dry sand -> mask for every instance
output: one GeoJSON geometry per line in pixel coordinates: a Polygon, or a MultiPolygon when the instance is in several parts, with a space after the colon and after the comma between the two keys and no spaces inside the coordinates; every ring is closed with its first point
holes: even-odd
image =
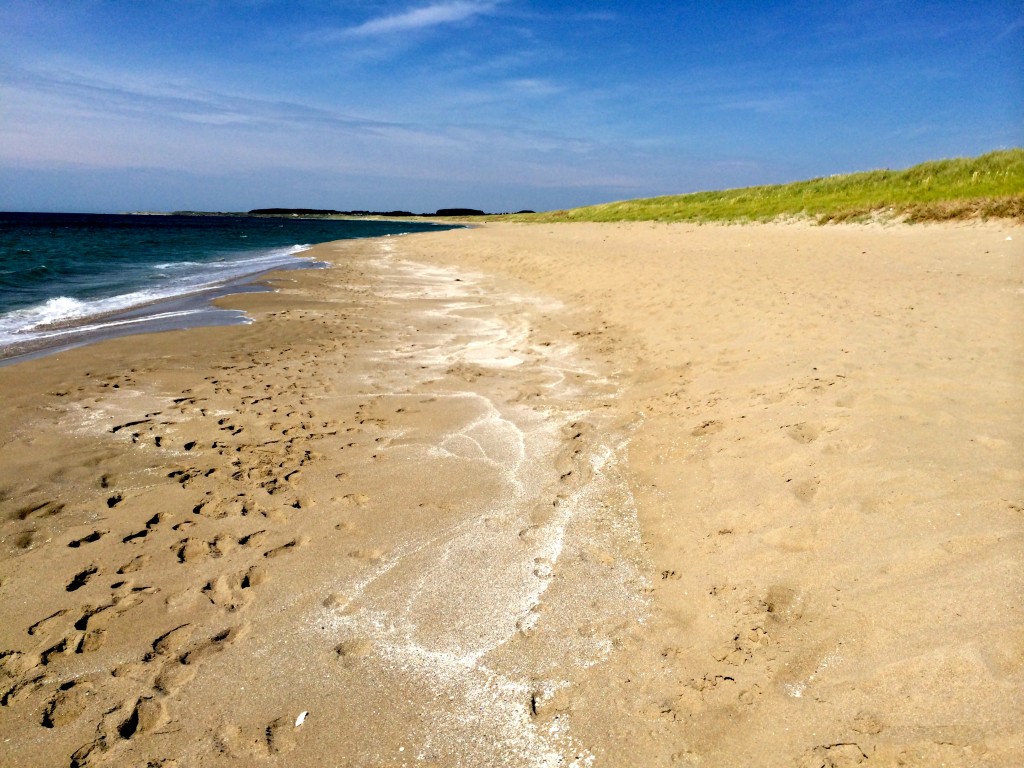
{"type": "Polygon", "coordinates": [[[1024,762],[1024,639],[1021,524],[1024,507],[1024,229],[1011,225],[868,226],[504,225],[319,246],[331,270],[279,274],[276,292],[227,299],[257,319],[253,325],[162,333],[111,341],[0,369],[0,606],[0,765],[663,766],[1019,765],[1024,762]]]}

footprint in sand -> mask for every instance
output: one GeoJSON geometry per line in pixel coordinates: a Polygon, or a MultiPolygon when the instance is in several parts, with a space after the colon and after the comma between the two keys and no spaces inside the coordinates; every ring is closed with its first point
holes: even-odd
{"type": "Polygon", "coordinates": [[[306,537],[301,537],[287,542],[263,553],[263,558],[274,558],[291,552],[307,543],[306,537]]]}
{"type": "Polygon", "coordinates": [[[18,508],[9,519],[24,520],[31,518],[45,518],[57,515],[64,510],[65,504],[49,500],[38,503],[32,503],[18,508]]]}
{"type": "Polygon", "coordinates": [[[721,422],[714,420],[707,420],[692,430],[691,435],[696,437],[713,434],[721,431],[725,427],[721,422]]]}
{"type": "Polygon", "coordinates": [[[367,638],[352,638],[339,643],[334,650],[337,657],[341,662],[347,666],[354,664],[360,659],[367,657],[373,652],[373,642],[367,638]]]}
{"type": "Polygon", "coordinates": [[[322,601],[323,607],[333,610],[343,611],[347,609],[351,602],[349,595],[339,592],[331,594],[322,601]]]}
{"type": "Polygon", "coordinates": [[[116,573],[122,575],[139,571],[149,563],[151,559],[151,556],[147,554],[142,554],[133,558],[117,569],[116,573]]]}
{"type": "Polygon", "coordinates": [[[97,738],[76,751],[71,758],[71,768],[84,768],[95,765],[102,760],[109,759],[132,739],[138,735],[152,733],[166,723],[168,719],[165,702],[161,698],[153,697],[143,697],[124,702],[104,715],[97,729],[97,738]]]}
{"type": "Polygon", "coordinates": [[[171,550],[175,552],[177,559],[179,563],[189,563],[209,557],[214,557],[222,555],[224,551],[230,549],[229,537],[221,536],[209,541],[198,538],[185,538],[172,545],[171,550]],[[223,548],[219,549],[218,544],[223,548]]]}
{"type": "Polygon", "coordinates": [[[354,506],[361,507],[365,506],[370,502],[370,498],[363,494],[351,493],[343,496],[337,499],[331,499],[347,506],[354,506]]]}
{"type": "Polygon", "coordinates": [[[144,657],[144,661],[150,661],[157,657],[173,655],[183,650],[187,645],[195,631],[195,627],[186,623],[172,629],[159,636],[151,644],[152,651],[144,657]]]}
{"type": "Polygon", "coordinates": [[[154,689],[164,695],[171,696],[175,695],[190,682],[194,679],[197,671],[194,665],[185,665],[176,660],[170,660],[158,674],[154,682],[154,689]]]}
{"type": "Polygon", "coordinates": [[[97,606],[87,605],[74,623],[74,628],[79,631],[89,632],[105,630],[110,621],[125,613],[140,604],[148,594],[153,594],[156,590],[150,587],[133,587],[126,583],[127,590],[113,595],[109,602],[97,606]]]}
{"type": "Polygon", "coordinates": [[[88,583],[92,576],[98,572],[98,567],[94,565],[90,565],[75,575],[65,588],[66,592],[73,592],[83,587],[88,583]]]}
{"type": "Polygon", "coordinates": [[[817,424],[805,422],[791,426],[787,429],[787,435],[798,443],[808,444],[816,440],[819,436],[822,430],[821,426],[817,424]]]}
{"type": "MultiPolygon", "coordinates": [[[[168,707],[171,697],[192,680],[202,660],[225,649],[246,636],[250,626],[244,622],[209,637],[193,642],[195,626],[183,624],[164,633],[153,641],[151,650],[140,661],[122,665],[115,673],[119,678],[132,679],[153,687],[144,695],[126,700],[103,715],[98,725],[96,738],[76,751],[71,758],[71,766],[89,766],[108,759],[139,734],[153,733],[168,721],[168,707]],[[156,665],[155,677],[146,671],[156,665]]],[[[72,721],[81,715],[88,697],[92,694],[90,681],[84,680],[63,685],[44,711],[42,724],[52,727],[72,721]]]]}
{"type": "Polygon", "coordinates": [[[86,544],[93,543],[99,540],[103,536],[109,531],[105,531],[95,530],[85,536],[70,541],[67,546],[71,548],[78,548],[86,544]]]}
{"type": "Polygon", "coordinates": [[[207,639],[199,642],[190,647],[179,659],[180,663],[188,665],[193,665],[214,654],[221,652],[235,643],[245,638],[248,634],[251,628],[247,621],[231,627],[227,628],[207,639]]]}
{"type": "Polygon", "coordinates": [[[222,574],[210,581],[202,588],[201,593],[215,605],[224,609],[229,612],[235,612],[241,610],[249,601],[247,590],[266,582],[268,578],[267,569],[262,566],[254,565],[243,571],[238,572],[230,576],[222,574]]]}
{"type": "Polygon", "coordinates": [[[40,541],[46,540],[48,537],[40,530],[34,528],[16,534],[11,540],[14,547],[19,550],[27,550],[31,549],[40,541]]]}
{"type": "Polygon", "coordinates": [[[47,728],[53,728],[65,725],[78,719],[85,711],[96,692],[95,686],[87,680],[65,682],[60,686],[58,692],[48,702],[42,714],[41,725],[47,728]]]}
{"type": "Polygon", "coordinates": [[[32,636],[45,633],[52,626],[53,622],[69,613],[69,609],[60,609],[54,613],[34,623],[27,629],[27,635],[32,636]]]}
{"type": "Polygon", "coordinates": [[[385,551],[381,548],[374,547],[372,548],[363,548],[351,551],[348,555],[354,559],[374,563],[378,562],[384,557],[385,551]]]}
{"type": "Polygon", "coordinates": [[[813,500],[819,488],[820,482],[819,478],[812,478],[793,484],[792,491],[797,498],[804,502],[809,502],[813,500]]]}
{"type": "Polygon", "coordinates": [[[239,545],[246,547],[259,547],[264,544],[270,534],[265,530],[261,529],[241,537],[238,541],[239,545]]]}
{"type": "Polygon", "coordinates": [[[163,521],[164,517],[161,513],[157,513],[146,522],[143,529],[127,535],[122,540],[123,543],[129,543],[147,537],[152,530],[163,521]]]}

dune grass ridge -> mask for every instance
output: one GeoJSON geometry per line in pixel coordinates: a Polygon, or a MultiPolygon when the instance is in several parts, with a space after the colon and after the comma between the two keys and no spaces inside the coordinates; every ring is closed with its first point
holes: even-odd
{"type": "Polygon", "coordinates": [[[509,218],[526,221],[685,221],[700,222],[767,221],[796,217],[823,223],[882,219],[914,222],[998,218],[1024,221],[1024,147],[991,152],[977,157],[949,159],[926,162],[904,170],[878,170],[832,176],[783,184],[638,199],[509,218]]]}

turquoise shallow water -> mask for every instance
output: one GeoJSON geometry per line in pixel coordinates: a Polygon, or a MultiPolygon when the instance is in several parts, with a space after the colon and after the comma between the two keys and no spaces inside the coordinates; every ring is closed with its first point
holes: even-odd
{"type": "Polygon", "coordinates": [[[218,295],[269,270],[316,266],[301,254],[312,244],[334,240],[395,235],[438,229],[440,225],[415,222],[204,216],[162,216],[35,213],[0,213],[0,358],[22,349],[55,345],[98,329],[133,325],[141,318],[158,315],[177,326],[227,321],[227,315],[215,318],[206,302],[186,299],[218,295]]]}

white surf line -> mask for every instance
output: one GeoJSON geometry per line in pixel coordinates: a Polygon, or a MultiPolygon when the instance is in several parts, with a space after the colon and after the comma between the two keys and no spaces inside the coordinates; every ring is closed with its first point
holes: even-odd
{"type": "MultiPolygon", "coordinates": [[[[518,533],[530,526],[529,509],[558,491],[551,472],[562,425],[582,415],[566,411],[567,395],[607,383],[572,359],[572,350],[531,346],[529,322],[506,323],[473,315],[497,305],[520,306],[519,296],[483,296],[479,276],[385,258],[375,264],[383,274],[382,299],[413,305],[424,300],[444,306],[418,310],[424,318],[446,321],[444,331],[416,334],[416,343],[390,354],[408,375],[410,364],[422,383],[442,376],[456,362],[510,371],[529,363],[545,373],[540,409],[496,403],[477,392],[417,393],[417,397],[464,398],[476,404],[481,414],[424,449],[427,456],[483,462],[503,481],[506,491],[485,509],[424,540],[408,543],[345,588],[353,612],[324,618],[341,639],[372,637],[376,657],[389,669],[420,679],[462,704],[436,715],[422,755],[438,749],[459,765],[495,764],[548,766],[588,764],[594,759],[574,744],[563,718],[542,729],[530,716],[530,696],[550,696],[563,682],[537,679],[537,670],[521,662],[489,657],[519,634],[541,632],[558,622],[538,611],[575,527],[594,538],[605,498],[622,498],[629,507],[621,518],[615,536],[638,545],[632,499],[623,480],[607,470],[615,464],[617,447],[599,446],[590,457],[594,479],[561,498],[550,519],[534,527],[526,541],[518,533]],[[405,595],[394,594],[392,583],[403,586],[405,595]],[[481,746],[480,733],[490,742],[481,746]]],[[[642,618],[639,576],[624,558],[591,591],[613,603],[612,619],[624,611],[642,618]]],[[[610,642],[570,639],[562,652],[583,667],[597,662],[609,652],[610,642]]],[[[594,612],[574,598],[561,607],[562,621],[573,622],[594,612]]],[[[563,644],[575,634],[555,627],[554,637],[563,644]]],[[[407,393],[376,393],[376,397],[400,396],[407,393]]]]}

